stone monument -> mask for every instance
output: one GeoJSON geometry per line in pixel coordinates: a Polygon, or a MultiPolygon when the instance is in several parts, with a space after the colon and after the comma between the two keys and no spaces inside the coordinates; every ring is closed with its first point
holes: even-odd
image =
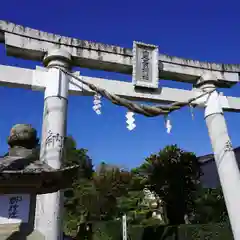
{"type": "MultiPolygon", "coordinates": [[[[39,194],[44,194],[58,191],[58,190],[66,188],[70,186],[78,170],[78,166],[74,166],[66,168],[54,169],[44,162],[39,160],[39,147],[37,135],[37,131],[29,125],[25,124],[16,124],[11,130],[10,135],[8,138],[9,151],[5,156],[0,159],[0,231],[0,239],[14,239],[18,240],[25,239],[46,239],[39,231],[34,228],[35,220],[36,196],[39,194]]],[[[53,141],[57,141],[57,139],[53,139],[53,141]]]]}

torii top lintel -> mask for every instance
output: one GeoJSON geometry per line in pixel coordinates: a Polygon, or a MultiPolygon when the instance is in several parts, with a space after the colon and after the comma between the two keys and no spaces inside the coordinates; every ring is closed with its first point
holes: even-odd
{"type": "MultiPolygon", "coordinates": [[[[70,52],[72,56],[74,65],[87,68],[118,72],[128,74],[132,74],[132,49],[129,49],[117,46],[91,42],[44,32],[5,21],[0,21],[0,42],[5,43],[6,49],[8,55],[22,58],[32,60],[42,61],[44,54],[49,50],[54,47],[60,46],[70,52]]],[[[181,58],[160,54],[159,57],[159,74],[160,78],[192,83],[196,83],[197,80],[204,72],[209,71],[214,72],[218,80],[218,85],[221,87],[229,87],[229,85],[239,82],[240,64],[222,64],[203,62],[192,60],[188,60],[181,58]]]]}

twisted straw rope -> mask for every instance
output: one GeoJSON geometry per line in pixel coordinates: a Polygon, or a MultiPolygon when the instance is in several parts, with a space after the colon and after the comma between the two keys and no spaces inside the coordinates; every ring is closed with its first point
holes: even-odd
{"type": "Polygon", "coordinates": [[[118,96],[114,94],[110,93],[104,89],[98,87],[93,84],[83,80],[82,78],[78,77],[71,73],[59,67],[55,66],[52,68],[56,68],[58,69],[64,73],[74,78],[87,86],[92,90],[103,96],[112,102],[113,104],[126,107],[128,109],[133,112],[141,114],[148,117],[153,117],[161,115],[167,115],[172,112],[176,110],[178,110],[185,106],[191,105],[192,102],[202,97],[215,91],[215,88],[209,91],[207,91],[200,95],[194,98],[190,98],[188,101],[184,102],[175,102],[166,106],[162,105],[151,106],[143,104],[138,104],[118,96]]]}

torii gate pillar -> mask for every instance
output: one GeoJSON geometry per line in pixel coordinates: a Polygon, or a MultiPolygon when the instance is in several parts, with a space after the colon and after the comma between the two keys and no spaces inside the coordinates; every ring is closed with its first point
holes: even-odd
{"type": "MultiPolygon", "coordinates": [[[[232,229],[234,237],[234,239],[239,240],[240,238],[240,174],[234,151],[233,150],[230,138],[229,137],[227,128],[222,108],[220,101],[218,92],[215,90],[207,96],[206,100],[205,119],[209,134],[214,154],[215,161],[226,205],[232,229]]],[[[201,90],[210,91],[216,89],[214,82],[218,81],[214,76],[206,75],[202,77],[201,90]]]]}
{"type": "MultiPolygon", "coordinates": [[[[41,145],[40,160],[45,162],[55,169],[59,169],[62,163],[64,142],[66,134],[67,107],[68,103],[69,77],[54,66],[66,70],[70,70],[71,56],[68,52],[63,51],[60,49],[55,49],[49,52],[48,52],[44,59],[44,65],[48,67],[49,69],[46,75],[47,78],[44,99],[44,108],[43,117],[42,134],[41,145]]],[[[60,191],[54,193],[41,195],[37,199],[36,217],[35,226],[45,237],[46,240],[61,240],[63,231],[62,226],[63,196],[62,192],[60,191]]]]}

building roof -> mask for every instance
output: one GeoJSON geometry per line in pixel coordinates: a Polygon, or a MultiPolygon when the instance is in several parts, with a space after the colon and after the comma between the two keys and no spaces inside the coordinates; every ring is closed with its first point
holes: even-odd
{"type": "MultiPolygon", "coordinates": [[[[208,155],[204,155],[199,157],[198,158],[200,164],[204,164],[208,163],[212,161],[214,161],[214,154],[206,154],[208,155]]],[[[240,162],[240,146],[236,148],[234,148],[234,150],[237,160],[238,158],[240,162]]]]}

